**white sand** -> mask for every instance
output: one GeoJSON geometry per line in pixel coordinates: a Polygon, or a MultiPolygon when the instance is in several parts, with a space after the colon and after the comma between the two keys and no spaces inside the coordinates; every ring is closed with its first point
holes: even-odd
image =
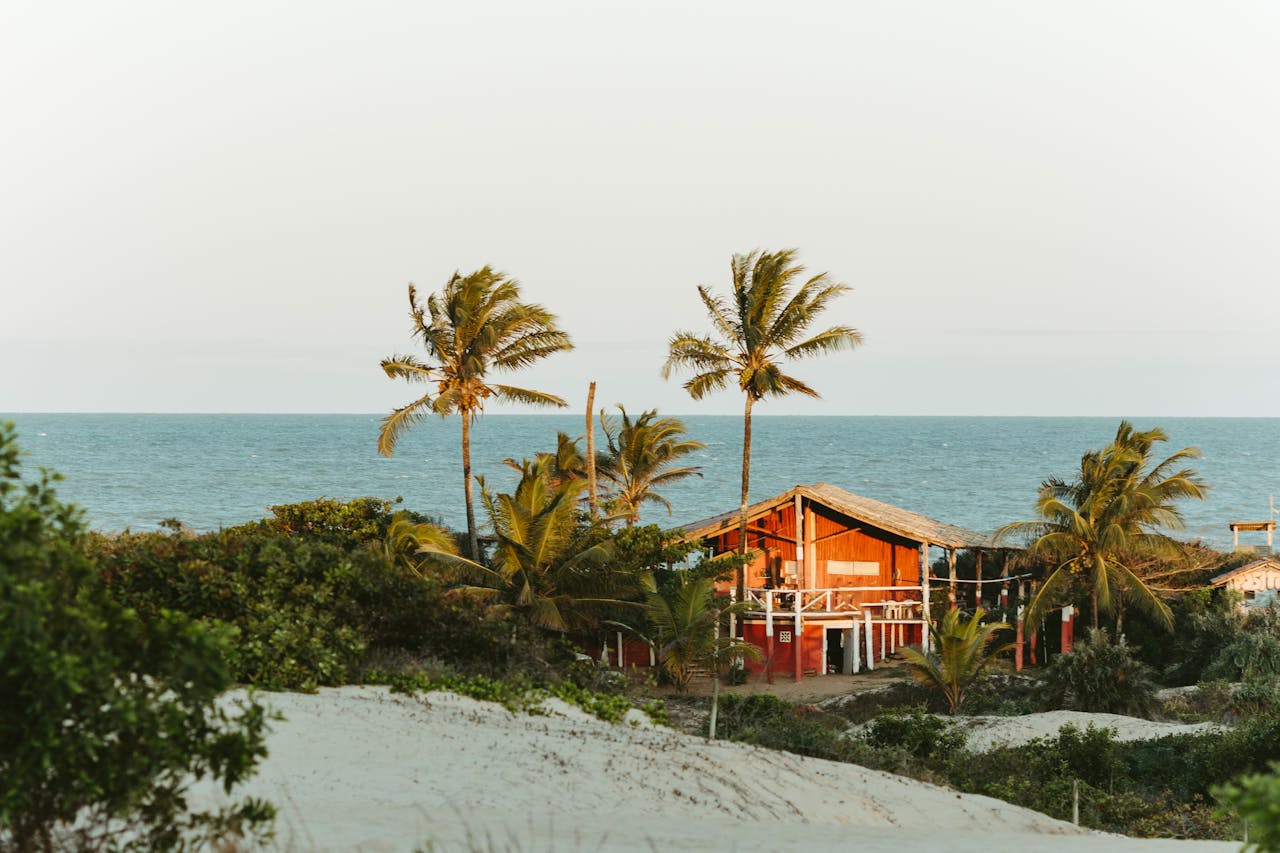
{"type": "Polygon", "coordinates": [[[343,688],[312,694],[266,694],[265,701],[288,718],[269,736],[270,755],[244,793],[265,797],[279,805],[278,844],[285,850],[408,851],[413,849],[548,852],[687,850],[773,851],[782,849],[884,851],[963,851],[1236,850],[1239,845],[1204,842],[1140,841],[1082,831],[1032,811],[863,768],[689,736],[644,725],[606,724],[564,705],[548,716],[514,715],[498,706],[448,694],[408,697],[373,688],[343,688]]]}
{"type": "Polygon", "coordinates": [[[1056,736],[1063,725],[1071,724],[1083,730],[1091,724],[1098,728],[1114,729],[1117,740],[1140,740],[1153,739],[1170,735],[1219,730],[1223,727],[1210,723],[1185,724],[1161,722],[1113,714],[1059,710],[1011,717],[1001,716],[983,716],[957,717],[954,721],[968,733],[968,748],[978,752],[998,746],[1023,744],[1035,738],[1056,736]]]}

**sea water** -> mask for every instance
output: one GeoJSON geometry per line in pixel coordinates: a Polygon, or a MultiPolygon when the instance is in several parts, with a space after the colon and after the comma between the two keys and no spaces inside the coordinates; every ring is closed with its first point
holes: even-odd
{"type": "MultiPolygon", "coordinates": [[[[108,530],[151,529],[173,517],[199,531],[264,517],[271,505],[320,498],[403,498],[403,505],[459,528],[465,526],[458,418],[432,419],[418,424],[402,438],[392,458],[376,453],[380,415],[162,414],[23,414],[0,415],[17,424],[27,467],[44,466],[64,474],[59,496],[84,506],[92,527],[108,530]]],[[[944,521],[987,533],[1010,521],[1030,519],[1038,485],[1046,477],[1072,478],[1085,451],[1104,446],[1114,435],[1119,418],[801,417],[755,416],[751,460],[751,500],[768,498],[799,484],[825,482],[944,521]]],[[[1186,446],[1198,446],[1203,456],[1191,463],[1211,488],[1208,500],[1183,502],[1187,538],[1198,537],[1218,546],[1230,545],[1227,521],[1270,519],[1269,497],[1280,494],[1280,419],[1135,418],[1136,428],[1163,427],[1170,439],[1156,448],[1160,458],[1186,446]]],[[[661,489],[673,510],[648,504],[641,520],[664,525],[684,523],[737,508],[740,493],[742,421],[734,416],[683,416],[690,437],[707,445],[688,460],[702,475],[661,489]]],[[[472,430],[472,467],[495,491],[509,490],[518,475],[503,462],[554,449],[558,430],[577,437],[586,431],[582,415],[486,415],[472,430]]]]}

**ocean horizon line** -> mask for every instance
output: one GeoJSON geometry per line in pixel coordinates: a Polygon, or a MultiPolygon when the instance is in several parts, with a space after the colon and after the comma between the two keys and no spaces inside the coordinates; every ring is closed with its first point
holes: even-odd
{"type": "MultiPolygon", "coordinates": [[[[1174,420],[1280,420],[1280,415],[1099,414],[1071,415],[1041,414],[884,414],[782,413],[752,411],[752,420],[775,418],[944,419],[1034,419],[1057,420],[1106,420],[1125,419],[1130,421],[1159,419],[1174,420]]],[[[303,412],[277,411],[163,411],[129,410],[93,411],[85,410],[14,410],[0,412],[0,417],[54,415],[204,417],[228,416],[243,417],[358,417],[385,418],[386,412],[325,411],[303,412]]],[[[585,414],[580,410],[510,412],[483,412],[480,418],[535,417],[568,417],[585,414]]],[[[743,414],[684,412],[674,411],[661,413],[673,417],[742,419],[743,414]]],[[[455,415],[442,416],[447,420],[455,415]]],[[[607,411],[617,407],[604,407],[607,411]]]]}

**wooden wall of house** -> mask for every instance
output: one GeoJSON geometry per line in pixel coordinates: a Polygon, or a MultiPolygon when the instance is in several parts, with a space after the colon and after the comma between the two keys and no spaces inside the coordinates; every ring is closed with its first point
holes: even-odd
{"type": "MultiPolygon", "coordinates": [[[[774,651],[771,668],[773,674],[795,676],[795,647],[793,643],[797,641],[801,642],[801,664],[802,676],[806,670],[813,674],[823,674],[825,665],[823,658],[823,628],[806,622],[804,632],[800,638],[795,638],[790,620],[780,619],[775,622],[774,651]],[[783,643],[781,637],[790,635],[790,641],[783,643]]],[[[748,621],[744,626],[745,639],[760,649],[762,656],[758,659],[747,658],[743,661],[749,673],[758,674],[764,671],[769,662],[767,658],[768,643],[765,624],[761,621],[748,621]]]]}
{"type": "Polygon", "coordinates": [[[814,587],[833,588],[867,586],[903,586],[919,584],[919,552],[917,543],[838,514],[825,507],[815,506],[813,530],[810,536],[814,541],[814,587]],[[870,569],[869,563],[879,564],[877,574],[862,574],[870,569]]]}
{"type": "MultiPolygon", "coordinates": [[[[766,516],[750,523],[747,538],[748,547],[757,555],[747,568],[746,587],[757,588],[775,587],[780,585],[784,561],[795,560],[794,542],[796,529],[794,505],[788,504],[777,509],[766,516]]],[[[736,527],[717,537],[715,548],[717,554],[736,552],[738,543],[738,531],[736,527]]]]}
{"type": "MultiPolygon", "coordinates": [[[[919,551],[916,543],[842,515],[824,506],[805,502],[806,515],[813,519],[812,528],[805,537],[812,542],[809,572],[802,574],[803,586],[807,588],[850,588],[862,586],[902,586],[919,584],[919,551]],[[876,563],[876,574],[866,574],[870,563],[876,563]]],[[[757,555],[747,568],[747,587],[763,588],[795,585],[795,578],[785,575],[786,563],[795,561],[795,539],[796,525],[794,504],[789,503],[751,523],[747,538],[748,545],[757,555]]],[[[738,533],[736,528],[716,536],[715,549],[717,553],[728,553],[737,549],[738,533]]]]}

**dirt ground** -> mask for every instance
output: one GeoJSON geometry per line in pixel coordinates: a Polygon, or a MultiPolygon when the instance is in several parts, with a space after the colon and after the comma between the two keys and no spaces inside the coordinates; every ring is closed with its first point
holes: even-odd
{"type": "MultiPolygon", "coordinates": [[[[791,675],[777,675],[771,684],[761,676],[750,676],[745,684],[731,686],[721,685],[721,694],[747,695],[765,693],[793,702],[816,702],[836,696],[852,695],[881,688],[889,684],[912,680],[907,666],[903,661],[890,658],[882,662],[877,662],[875,670],[852,675],[837,674],[806,677],[797,683],[791,675]]],[[[713,688],[712,681],[708,678],[693,680],[687,695],[710,696],[713,688]]],[[[665,695],[675,694],[673,689],[665,695]]]]}

